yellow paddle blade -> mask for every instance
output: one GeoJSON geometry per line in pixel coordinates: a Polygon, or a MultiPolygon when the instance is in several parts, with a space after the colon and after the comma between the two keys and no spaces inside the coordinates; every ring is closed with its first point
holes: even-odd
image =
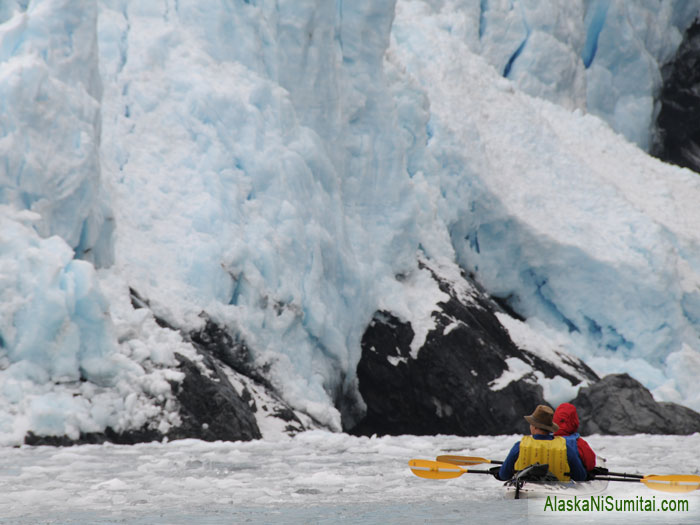
{"type": "Polygon", "coordinates": [[[491,463],[491,460],[485,458],[454,455],[440,455],[435,459],[439,462],[444,462],[453,464],[458,465],[474,465],[484,463],[491,463]]]}
{"type": "Polygon", "coordinates": [[[416,459],[409,460],[409,467],[416,476],[428,479],[448,479],[457,478],[468,471],[456,465],[436,461],[416,459]]]}
{"type": "Polygon", "coordinates": [[[639,480],[649,488],[660,491],[674,493],[684,493],[694,491],[700,489],[700,476],[694,475],[648,475],[639,480]]]}

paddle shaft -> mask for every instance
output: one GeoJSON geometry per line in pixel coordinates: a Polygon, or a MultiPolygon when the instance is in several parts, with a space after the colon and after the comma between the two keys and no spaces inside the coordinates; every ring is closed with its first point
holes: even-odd
{"type": "MultiPolygon", "coordinates": [[[[603,474],[606,476],[616,476],[628,478],[632,478],[641,479],[645,477],[645,476],[637,474],[621,473],[607,471],[603,474]]],[[[595,479],[600,479],[597,475],[595,479]]]]}
{"type": "Polygon", "coordinates": [[[609,477],[607,477],[609,476],[597,476],[592,480],[601,480],[614,481],[629,482],[633,482],[637,483],[641,482],[641,478],[638,479],[634,478],[609,477]]]}
{"type": "Polygon", "coordinates": [[[455,455],[439,455],[436,459],[441,462],[445,462],[460,465],[473,465],[483,463],[489,463],[499,465],[503,463],[503,461],[493,460],[488,459],[479,457],[463,456],[455,455]]]}
{"type": "MultiPolygon", "coordinates": [[[[438,461],[450,463],[458,465],[470,465],[482,463],[488,463],[498,465],[503,464],[503,461],[487,459],[480,457],[463,456],[455,455],[442,455],[437,457],[438,461]]],[[[628,481],[633,482],[641,480],[646,476],[638,474],[622,473],[607,471],[601,474],[606,477],[596,476],[594,479],[610,480],[615,481],[628,481]]]]}
{"type": "MultiPolygon", "coordinates": [[[[488,463],[498,465],[503,464],[503,461],[487,459],[480,457],[463,456],[455,455],[442,455],[437,457],[437,461],[446,462],[459,465],[470,465],[482,463],[488,463]]],[[[606,471],[602,474],[605,476],[613,476],[623,478],[643,479],[646,476],[638,474],[622,473],[606,471]]],[[[600,477],[596,476],[596,479],[605,479],[600,477]]]]}

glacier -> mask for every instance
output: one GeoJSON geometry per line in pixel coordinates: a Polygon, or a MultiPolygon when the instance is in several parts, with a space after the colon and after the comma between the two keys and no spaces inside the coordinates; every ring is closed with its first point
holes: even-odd
{"type": "MultiPolygon", "coordinates": [[[[419,254],[457,272],[462,268],[524,318],[503,321],[517,345],[555,348],[580,358],[599,373],[629,372],[662,399],[700,409],[695,379],[700,371],[700,246],[699,175],[658,161],[646,152],[653,140],[661,66],[671,58],[700,9],[700,2],[538,1],[391,0],[365,1],[280,0],[131,2],[127,0],[13,0],[0,8],[0,444],[19,444],[27,433],[74,436],[107,428],[136,429],[151,421],[164,431],[179,424],[171,383],[181,380],[176,353],[197,361],[196,351],[179,333],[200,329],[209,318],[239,336],[285,401],[329,429],[342,430],[338,396],[355,393],[361,336],[377,310],[389,311],[416,327],[416,349],[431,326],[430,313],[442,294],[418,263],[419,254]],[[134,309],[130,289],[147,300],[148,308],[134,309]]],[[[568,387],[553,383],[547,390],[553,398],[568,387]]]]}

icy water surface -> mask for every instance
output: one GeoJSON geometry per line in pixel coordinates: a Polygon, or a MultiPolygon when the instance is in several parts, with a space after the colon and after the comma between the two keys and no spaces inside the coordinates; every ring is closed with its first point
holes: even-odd
{"type": "MultiPolygon", "coordinates": [[[[434,458],[436,454],[447,453],[502,459],[518,436],[460,438],[456,436],[360,438],[317,431],[282,440],[241,443],[209,443],[193,440],[125,446],[104,445],[63,448],[29,447],[0,449],[0,523],[27,524],[98,524],[355,523],[479,523],[505,520],[509,523],[602,523],[700,523],[700,490],[681,497],[689,503],[689,513],[572,514],[543,512],[543,502],[509,501],[503,498],[502,484],[490,476],[465,474],[454,480],[434,481],[414,477],[406,465],[410,458],[434,458]]],[[[700,450],[700,434],[688,436],[589,437],[588,441],[599,454],[607,458],[611,471],[668,474],[700,474],[696,451],[700,450]]],[[[611,483],[605,494],[618,498],[676,498],[635,483],[611,483]]]]}

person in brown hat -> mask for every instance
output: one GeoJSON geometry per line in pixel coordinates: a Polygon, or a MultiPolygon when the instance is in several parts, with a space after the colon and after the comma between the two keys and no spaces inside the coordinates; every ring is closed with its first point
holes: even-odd
{"type": "Polygon", "coordinates": [[[522,438],[519,442],[515,443],[497,473],[494,473],[498,479],[505,481],[510,479],[514,473],[536,463],[549,464],[549,471],[562,481],[576,480],[581,482],[587,478],[587,473],[582,463],[575,445],[569,442],[562,437],[553,435],[559,428],[553,420],[554,412],[551,407],[544,405],[538,405],[532,414],[523,417],[530,424],[530,435],[522,438]]]}

